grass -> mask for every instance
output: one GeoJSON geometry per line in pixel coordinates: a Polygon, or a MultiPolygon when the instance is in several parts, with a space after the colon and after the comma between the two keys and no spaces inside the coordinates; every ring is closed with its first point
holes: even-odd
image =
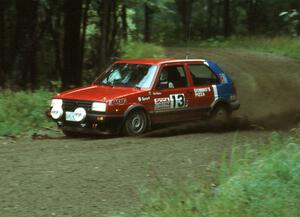
{"type": "Polygon", "coordinates": [[[234,37],[227,39],[212,39],[200,42],[191,42],[190,46],[202,47],[225,48],[234,48],[252,50],[262,52],[267,52],[290,57],[295,59],[300,60],[300,37],[286,37],[280,36],[271,38],[269,37],[261,37],[255,36],[257,37],[234,37]]]}
{"type": "Polygon", "coordinates": [[[53,124],[45,117],[45,112],[49,105],[48,101],[50,100],[51,92],[43,90],[41,90],[34,92],[25,92],[27,91],[13,92],[8,90],[4,90],[0,95],[0,132],[0,136],[18,135],[28,133],[35,132],[41,129],[53,126],[53,124]]]}
{"type": "Polygon", "coordinates": [[[215,183],[211,184],[199,183],[176,184],[163,186],[162,184],[155,190],[145,190],[142,194],[143,205],[139,209],[132,212],[129,216],[156,217],[197,217],[201,216],[212,217],[272,217],[276,216],[295,217],[300,216],[300,192],[299,188],[300,184],[300,143],[299,136],[292,138],[282,138],[276,134],[265,145],[261,144],[264,148],[260,148],[256,150],[248,148],[241,150],[236,146],[230,154],[230,159],[224,160],[217,172],[214,168],[213,172],[217,174],[215,183]]]}
{"type": "Polygon", "coordinates": [[[121,52],[121,58],[124,59],[144,58],[154,58],[163,57],[165,56],[165,52],[163,47],[161,46],[149,43],[137,42],[129,42],[127,43],[122,45],[121,52]]]}
{"type": "MultiPolygon", "coordinates": [[[[203,41],[195,41],[188,43],[188,47],[223,48],[231,48],[251,50],[261,52],[275,53],[276,54],[285,56],[300,60],[300,37],[294,37],[280,36],[274,37],[256,36],[251,37],[232,37],[228,39],[220,38],[214,38],[203,41]]],[[[129,42],[121,46],[121,59],[138,58],[148,58],[165,57],[166,55],[163,47],[159,45],[149,43],[137,42],[129,42]]],[[[176,43],[175,46],[186,46],[186,43],[176,43]]]]}

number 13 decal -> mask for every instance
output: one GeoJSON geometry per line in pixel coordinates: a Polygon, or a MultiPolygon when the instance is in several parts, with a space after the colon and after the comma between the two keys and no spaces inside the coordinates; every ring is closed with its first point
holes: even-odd
{"type": "Polygon", "coordinates": [[[172,94],[171,96],[170,94],[171,108],[181,108],[185,106],[185,98],[184,94],[172,94]]]}

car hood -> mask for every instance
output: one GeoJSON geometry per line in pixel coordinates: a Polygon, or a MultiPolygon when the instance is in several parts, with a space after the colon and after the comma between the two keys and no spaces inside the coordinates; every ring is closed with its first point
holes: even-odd
{"type": "Polygon", "coordinates": [[[75,89],[67,91],[60,93],[56,96],[53,98],[66,99],[82,100],[93,101],[104,101],[111,100],[117,98],[121,98],[130,95],[138,93],[145,92],[145,90],[137,89],[139,88],[122,87],[118,87],[99,85],[91,85],[91,86],[80,88],[75,89]]]}

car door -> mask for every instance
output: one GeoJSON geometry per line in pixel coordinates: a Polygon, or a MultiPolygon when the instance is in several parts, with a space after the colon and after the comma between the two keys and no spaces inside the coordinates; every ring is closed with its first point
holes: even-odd
{"type": "Polygon", "coordinates": [[[209,111],[211,106],[215,99],[216,89],[216,85],[220,83],[219,79],[216,75],[206,64],[202,63],[189,63],[187,67],[188,70],[190,74],[192,82],[192,87],[194,94],[191,104],[194,110],[195,109],[199,113],[203,114],[203,112],[209,111]]]}
{"type": "Polygon", "coordinates": [[[193,92],[190,88],[190,82],[188,78],[184,64],[173,64],[171,65],[165,65],[161,67],[156,84],[154,88],[153,95],[154,108],[153,109],[155,115],[153,116],[152,121],[155,123],[179,121],[187,120],[190,115],[188,111],[190,106],[189,105],[190,101],[193,96],[193,92]]]}

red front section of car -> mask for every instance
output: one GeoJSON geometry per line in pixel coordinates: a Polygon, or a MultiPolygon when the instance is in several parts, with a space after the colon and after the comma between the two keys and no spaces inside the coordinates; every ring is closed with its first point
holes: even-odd
{"type": "MultiPolygon", "coordinates": [[[[144,97],[149,96],[150,90],[146,90],[137,88],[123,87],[119,87],[103,85],[92,85],[90,86],[76,89],[63,92],[52,98],[65,100],[88,101],[99,102],[103,102],[107,104],[106,115],[110,115],[115,114],[122,115],[127,111],[128,107],[136,104],[142,104],[138,101],[139,97],[144,97]]],[[[145,106],[150,109],[149,104],[145,103],[145,106]]]]}

